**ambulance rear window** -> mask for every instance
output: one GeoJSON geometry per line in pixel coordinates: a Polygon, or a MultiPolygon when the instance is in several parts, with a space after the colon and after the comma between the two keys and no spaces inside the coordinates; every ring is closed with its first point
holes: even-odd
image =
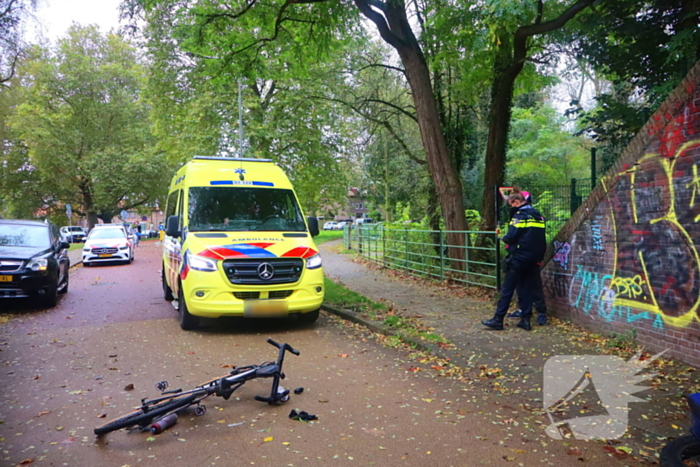
{"type": "Polygon", "coordinates": [[[189,232],[206,231],[305,231],[306,227],[293,191],[288,189],[232,187],[226,186],[213,186],[209,187],[191,187],[189,191],[188,228],[189,232]]]}

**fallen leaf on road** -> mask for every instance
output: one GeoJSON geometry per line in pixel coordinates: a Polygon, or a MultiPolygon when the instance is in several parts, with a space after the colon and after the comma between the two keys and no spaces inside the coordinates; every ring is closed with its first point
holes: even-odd
{"type": "Polygon", "coordinates": [[[27,465],[33,463],[34,458],[29,458],[22,461],[21,461],[19,465],[27,465]]]}
{"type": "Polygon", "coordinates": [[[50,411],[44,411],[37,413],[37,415],[35,416],[39,417],[43,415],[49,414],[52,412],[50,411]]]}
{"type": "Polygon", "coordinates": [[[348,354],[338,354],[339,357],[344,358],[348,357],[348,354]]]}
{"type": "Polygon", "coordinates": [[[273,441],[274,437],[267,437],[262,441],[267,442],[269,442],[273,441]]]}
{"type": "Polygon", "coordinates": [[[134,389],[134,385],[130,383],[126,386],[124,388],[125,391],[129,391],[134,389]]]}
{"type": "Polygon", "coordinates": [[[105,418],[107,414],[106,413],[103,413],[96,415],[96,418],[105,418]]]}
{"type": "Polygon", "coordinates": [[[579,448],[575,447],[569,447],[566,452],[569,455],[573,455],[578,456],[582,455],[582,451],[579,448]]]}

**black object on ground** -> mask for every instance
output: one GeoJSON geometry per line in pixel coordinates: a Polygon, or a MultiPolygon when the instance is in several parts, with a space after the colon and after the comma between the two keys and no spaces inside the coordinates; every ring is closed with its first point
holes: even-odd
{"type": "Polygon", "coordinates": [[[308,414],[308,413],[304,411],[298,412],[295,410],[293,408],[289,415],[289,418],[296,420],[307,422],[309,421],[318,420],[318,418],[316,415],[308,414]]]}
{"type": "Polygon", "coordinates": [[[303,387],[298,387],[300,388],[295,388],[294,390],[294,394],[298,394],[296,395],[303,393],[304,389],[303,387]]]}

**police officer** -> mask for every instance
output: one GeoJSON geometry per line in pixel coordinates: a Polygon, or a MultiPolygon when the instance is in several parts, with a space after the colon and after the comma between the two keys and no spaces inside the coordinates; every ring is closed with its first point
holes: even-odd
{"type": "Polygon", "coordinates": [[[508,202],[514,212],[507,233],[501,239],[508,247],[508,254],[506,258],[506,273],[501,290],[501,296],[497,304],[497,309],[493,318],[482,322],[484,326],[496,330],[503,330],[503,322],[506,315],[516,288],[522,293],[520,297],[523,307],[520,321],[516,326],[529,331],[531,327],[530,321],[532,313],[533,297],[533,290],[536,285],[535,276],[540,274],[539,265],[543,258],[546,250],[545,221],[543,216],[531,205],[526,203],[523,193],[516,189],[509,195],[508,202]]]}
{"type": "MultiPolygon", "coordinates": [[[[538,274],[533,277],[532,291],[534,304],[533,305],[537,313],[537,324],[543,326],[547,324],[546,305],[541,277],[541,274],[538,274]]],[[[522,318],[522,309],[524,308],[521,297],[522,293],[520,289],[516,289],[516,293],[518,296],[518,308],[515,312],[508,314],[508,318],[522,318]]],[[[532,204],[532,197],[530,193],[526,191],[521,191],[525,199],[526,204],[532,204]]],[[[511,217],[515,212],[516,211],[511,212],[511,217]]]]}

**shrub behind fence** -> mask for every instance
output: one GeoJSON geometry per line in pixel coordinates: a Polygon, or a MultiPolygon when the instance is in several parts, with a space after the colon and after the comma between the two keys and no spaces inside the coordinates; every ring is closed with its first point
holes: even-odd
{"type": "Polygon", "coordinates": [[[369,261],[385,267],[409,273],[420,277],[454,281],[473,286],[480,286],[496,289],[499,285],[499,252],[496,248],[495,232],[469,231],[457,232],[464,235],[466,245],[450,245],[447,241],[449,231],[420,230],[397,224],[383,224],[346,226],[344,233],[344,244],[346,248],[354,250],[369,261]],[[487,235],[485,248],[473,246],[479,235],[487,235]],[[450,251],[456,249],[463,253],[458,260],[450,256],[450,251]]]}

